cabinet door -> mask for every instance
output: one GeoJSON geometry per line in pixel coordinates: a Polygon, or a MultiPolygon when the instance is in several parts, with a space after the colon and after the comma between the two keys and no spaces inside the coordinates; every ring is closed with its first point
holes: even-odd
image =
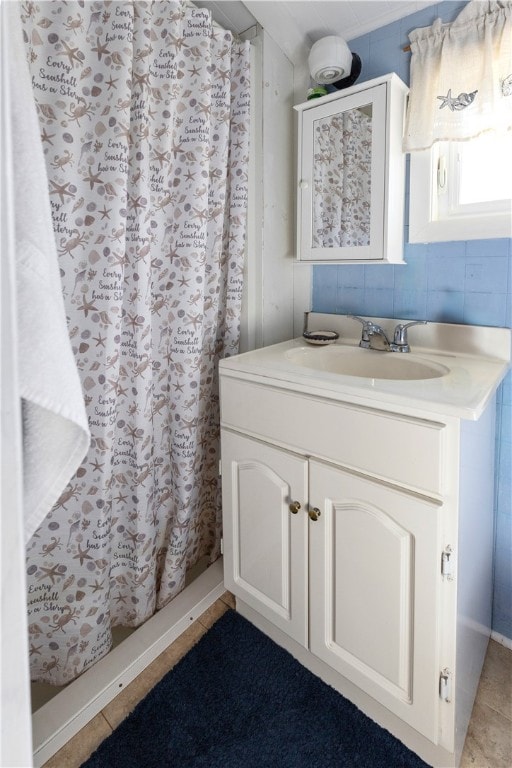
{"type": "Polygon", "coordinates": [[[303,458],[257,441],[222,430],[222,467],[225,586],[237,596],[302,645],[307,645],[307,516],[306,512],[307,488],[307,461],[303,458]],[[301,505],[295,514],[289,508],[295,501],[301,505]]]}
{"type": "Polygon", "coordinates": [[[353,261],[382,260],[384,255],[384,234],[386,143],[386,85],[383,84],[324,103],[315,104],[301,113],[301,150],[299,184],[299,254],[301,259],[315,261],[322,260],[353,261]]]}
{"type": "Polygon", "coordinates": [[[322,511],[317,521],[310,521],[310,650],[353,683],[384,705],[432,741],[437,742],[438,670],[438,631],[437,618],[441,577],[438,538],[440,506],[389,486],[313,461],[310,465],[310,503],[322,511]]]}

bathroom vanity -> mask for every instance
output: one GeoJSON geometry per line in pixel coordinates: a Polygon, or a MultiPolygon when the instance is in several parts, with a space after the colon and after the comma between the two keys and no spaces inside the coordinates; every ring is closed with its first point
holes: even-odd
{"type": "MultiPolygon", "coordinates": [[[[237,596],[237,610],[429,763],[442,767],[458,765],[490,631],[492,580],[495,391],[510,365],[511,330],[435,324],[410,328],[411,353],[401,354],[358,349],[360,329],[349,317],[310,314],[311,329],[326,327],[340,332],[340,343],[316,349],[297,339],[228,359],[220,363],[225,586],[237,596]]],[[[400,321],[377,320],[389,332],[400,321]]]]}

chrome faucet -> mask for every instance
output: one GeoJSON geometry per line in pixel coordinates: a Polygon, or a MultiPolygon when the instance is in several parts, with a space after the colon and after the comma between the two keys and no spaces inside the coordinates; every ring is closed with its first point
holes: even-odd
{"type": "Polygon", "coordinates": [[[393,342],[390,342],[383,328],[372,321],[353,315],[347,316],[358,321],[362,324],[362,332],[361,339],[359,343],[360,348],[375,349],[372,345],[372,339],[376,336],[381,338],[384,344],[384,350],[392,352],[399,352],[406,353],[410,352],[407,335],[407,329],[413,325],[426,324],[426,321],[414,321],[404,324],[400,323],[395,326],[394,333],[393,342]]]}
{"type": "Polygon", "coordinates": [[[392,343],[390,346],[390,351],[407,353],[410,352],[410,347],[408,343],[407,329],[412,326],[420,324],[425,324],[428,322],[423,320],[424,321],[414,321],[404,324],[399,324],[395,327],[394,334],[394,338],[392,343]]]}
{"type": "Polygon", "coordinates": [[[370,320],[367,320],[358,316],[353,315],[349,315],[350,318],[357,320],[362,324],[362,332],[361,339],[359,343],[360,348],[375,349],[372,346],[372,338],[375,336],[380,336],[384,343],[385,349],[391,350],[391,344],[383,328],[379,325],[370,320]]]}

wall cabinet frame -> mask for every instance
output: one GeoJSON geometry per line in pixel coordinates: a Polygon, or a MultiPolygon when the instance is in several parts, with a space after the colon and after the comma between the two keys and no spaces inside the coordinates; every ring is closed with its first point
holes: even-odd
{"type": "Polygon", "coordinates": [[[403,263],[403,230],[405,175],[405,156],[402,151],[402,140],[407,88],[397,75],[390,74],[296,106],[298,114],[297,243],[297,260],[310,263],[403,263]]]}

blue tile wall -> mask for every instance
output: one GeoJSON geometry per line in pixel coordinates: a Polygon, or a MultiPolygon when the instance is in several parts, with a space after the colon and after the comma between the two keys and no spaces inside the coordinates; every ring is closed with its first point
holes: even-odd
{"type": "MultiPolygon", "coordinates": [[[[409,244],[407,223],[405,229],[405,266],[363,266],[316,266],[313,271],[312,309],[321,312],[418,319],[469,324],[512,327],[512,239],[501,239],[423,244],[409,244]]],[[[512,640],[512,376],[510,372],[498,391],[496,449],[496,491],[495,582],[492,630],[512,640]]],[[[394,71],[408,84],[410,54],[403,52],[410,30],[429,25],[439,16],[444,22],[453,21],[466,2],[441,2],[349,42],[351,50],[359,54],[362,60],[361,82],[394,71]]],[[[406,223],[408,214],[408,200],[406,200],[406,223]]]]}

